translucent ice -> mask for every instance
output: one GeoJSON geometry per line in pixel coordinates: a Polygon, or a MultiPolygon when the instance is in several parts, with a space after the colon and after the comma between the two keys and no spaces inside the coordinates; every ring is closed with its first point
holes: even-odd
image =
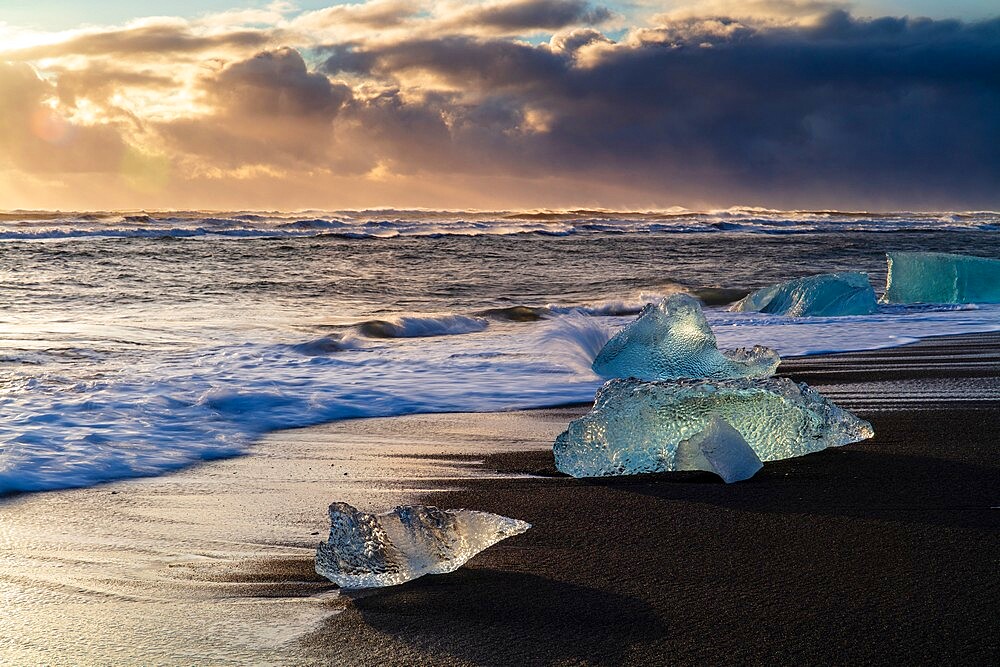
{"type": "Polygon", "coordinates": [[[504,539],[524,532],[532,526],[526,522],[489,513],[466,510],[443,510],[436,507],[419,505],[396,507],[393,511],[378,515],[362,512],[347,503],[334,503],[329,506],[331,525],[329,539],[318,546],[315,567],[317,573],[344,588],[369,588],[395,585],[429,574],[440,574],[454,571],[479,552],[504,539]]]}
{"type": "Polygon", "coordinates": [[[810,316],[833,316],[873,314],[877,309],[876,297],[867,275],[858,271],[815,275],[780,283],[756,291],[730,307],[730,311],[744,311],[761,312],[795,317],[810,316]]]}
{"type": "Polygon", "coordinates": [[[882,300],[891,303],[1000,303],[1000,260],[954,254],[927,252],[893,252],[887,254],[888,270],[886,290],[882,300]]]}
{"type": "Polygon", "coordinates": [[[718,474],[727,484],[752,477],[763,465],[756,453],[737,430],[721,417],[715,417],[709,421],[705,429],[691,437],[678,443],[675,456],[674,470],[700,470],[718,474]]]}
{"type": "Polygon", "coordinates": [[[621,475],[678,470],[688,461],[690,443],[683,445],[678,463],[679,445],[706,432],[714,418],[724,418],[742,437],[762,461],[787,458],[863,440],[875,434],[870,424],[835,405],[807,386],[784,378],[765,379],[683,380],[668,382],[649,382],[633,379],[617,379],[607,382],[598,393],[592,411],[575,421],[557,438],[553,448],[557,469],[576,477],[621,475]]]}
{"type": "Polygon", "coordinates": [[[681,378],[708,378],[767,377],[774,373],[780,360],[776,352],[766,347],[756,346],[750,350],[720,351],[698,300],[685,294],[676,294],[655,304],[647,304],[636,319],[611,338],[598,354],[592,365],[594,371],[604,377],[632,377],[648,380],[661,380],[681,378]]]}

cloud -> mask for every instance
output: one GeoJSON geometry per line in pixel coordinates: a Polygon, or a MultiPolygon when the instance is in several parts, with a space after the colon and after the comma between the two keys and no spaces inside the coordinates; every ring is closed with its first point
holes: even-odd
{"type": "Polygon", "coordinates": [[[119,172],[124,155],[161,155],[175,167],[162,196],[200,205],[274,197],[275,205],[326,206],[378,204],[441,206],[508,205],[755,204],[776,206],[993,208],[1000,205],[1000,114],[1000,22],[854,17],[838,3],[770,0],[701,3],[695,11],[671,12],[612,36],[598,29],[611,15],[597,4],[560,0],[469,3],[378,0],[292,15],[286,6],[274,6],[275,25],[247,27],[238,21],[265,18],[263,13],[214,15],[198,23],[159,19],[145,24],[64,36],[61,42],[22,49],[15,56],[47,59],[0,66],[0,164],[29,173],[119,172]]]}
{"type": "Polygon", "coordinates": [[[323,74],[309,71],[299,51],[286,47],[272,51],[261,52],[250,59],[232,64],[216,76],[211,85],[212,93],[229,112],[289,117],[318,115],[325,116],[334,114],[351,95],[350,89],[343,85],[335,85],[323,74]]]}
{"type": "Polygon", "coordinates": [[[72,68],[57,66],[50,67],[47,72],[55,81],[56,90],[60,100],[69,107],[75,106],[80,99],[90,99],[105,102],[118,91],[129,88],[151,89],[168,93],[177,88],[177,81],[166,74],[146,69],[131,68],[102,61],[91,61],[81,68],[72,68]]]}
{"type": "Polygon", "coordinates": [[[286,170],[290,168],[327,170],[339,162],[333,156],[333,121],[352,97],[352,90],[344,84],[333,82],[323,74],[309,71],[300,53],[290,47],[262,52],[248,59],[230,64],[218,72],[206,75],[200,82],[201,93],[206,96],[210,113],[158,124],[157,129],[172,150],[187,159],[193,172],[212,174],[221,170],[238,171],[242,167],[269,168],[273,170],[286,170]]]}
{"type": "Polygon", "coordinates": [[[612,18],[612,12],[604,7],[594,7],[582,0],[508,0],[504,2],[492,2],[481,5],[475,5],[459,10],[442,22],[441,27],[445,29],[470,28],[480,32],[497,32],[507,34],[556,30],[576,25],[597,25],[612,18]]]}
{"type": "Polygon", "coordinates": [[[693,2],[687,2],[682,6],[654,17],[654,22],[666,23],[673,21],[688,19],[701,19],[723,17],[761,25],[772,24],[807,25],[828,15],[832,12],[848,11],[851,3],[837,0],[702,0],[693,2]]]}
{"type": "Polygon", "coordinates": [[[16,168],[31,173],[54,173],[99,172],[115,168],[124,150],[124,145],[117,131],[111,127],[79,125],[66,118],[47,103],[55,94],[55,87],[39,77],[32,67],[19,63],[0,63],[0,168],[16,168]]]}
{"type": "Polygon", "coordinates": [[[3,53],[3,58],[10,61],[21,61],[70,56],[128,56],[143,55],[161,58],[168,57],[172,54],[211,51],[225,47],[260,48],[276,36],[264,30],[254,29],[243,29],[214,33],[198,34],[184,21],[164,21],[120,29],[84,32],[61,41],[3,53]]]}
{"type": "Polygon", "coordinates": [[[360,75],[404,82],[416,72],[422,81],[440,81],[463,92],[451,107],[452,128],[463,128],[481,105],[525,111],[508,115],[508,126],[495,128],[488,142],[478,133],[451,132],[450,152],[481,153],[494,170],[518,169],[523,173],[570,172],[643,183],[650,190],[710,200],[717,191],[746,200],[806,205],[821,201],[956,203],[996,201],[1000,156],[993,148],[1000,139],[1000,116],[987,111],[1000,103],[1000,20],[974,23],[897,18],[859,20],[838,9],[807,25],[753,26],[725,17],[674,20],[634,31],[619,45],[596,39],[591,57],[582,60],[557,47],[504,40],[454,37],[362,45],[333,53],[324,66],[333,73],[351,69],[360,75]],[[545,132],[526,136],[523,117],[530,111],[546,115],[545,132]]]}
{"type": "Polygon", "coordinates": [[[343,73],[388,78],[420,72],[435,75],[440,80],[453,86],[472,89],[513,87],[519,89],[532,86],[542,79],[558,78],[567,74],[567,60],[561,56],[554,56],[550,50],[525,43],[498,39],[488,40],[456,35],[438,38],[418,39],[380,46],[369,47],[353,45],[333,49],[333,54],[324,62],[324,69],[331,74],[343,73]]]}
{"type": "Polygon", "coordinates": [[[299,28],[359,27],[381,29],[399,26],[421,13],[421,3],[410,0],[370,0],[359,4],[339,4],[306,13],[297,18],[294,23],[299,28]]]}
{"type": "Polygon", "coordinates": [[[587,46],[594,44],[614,44],[611,40],[598,30],[587,28],[577,28],[558,32],[553,35],[550,41],[550,45],[553,50],[570,53],[574,53],[587,46]]]}

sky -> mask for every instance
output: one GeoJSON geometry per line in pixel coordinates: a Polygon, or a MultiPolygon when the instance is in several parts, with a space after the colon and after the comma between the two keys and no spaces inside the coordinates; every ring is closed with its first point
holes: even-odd
{"type": "Polygon", "coordinates": [[[733,0],[593,2],[586,0],[420,0],[302,1],[173,0],[166,16],[137,13],[138,2],[0,1],[0,209],[272,209],[403,207],[452,208],[714,208],[738,205],[798,208],[961,210],[1000,209],[1000,8],[995,2],[907,0],[733,0]]]}

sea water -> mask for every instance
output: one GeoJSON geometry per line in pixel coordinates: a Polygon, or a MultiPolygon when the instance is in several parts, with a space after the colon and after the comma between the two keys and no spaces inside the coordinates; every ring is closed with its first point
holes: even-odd
{"type": "Polygon", "coordinates": [[[725,303],[768,284],[817,273],[864,270],[880,293],[886,276],[885,252],[922,250],[1000,257],[1000,214],[788,212],[753,209],[695,212],[676,210],[647,212],[574,211],[524,212],[393,211],[0,213],[0,494],[88,485],[125,477],[161,474],[198,461],[239,454],[265,431],[347,418],[447,411],[486,411],[547,406],[591,400],[601,381],[589,367],[603,343],[647,302],[680,290],[691,290],[710,303],[705,313],[723,348],[766,345],[787,356],[894,346],[928,336],[1000,329],[1000,306],[880,306],[876,314],[855,317],[797,318],[725,311],[725,303]]]}

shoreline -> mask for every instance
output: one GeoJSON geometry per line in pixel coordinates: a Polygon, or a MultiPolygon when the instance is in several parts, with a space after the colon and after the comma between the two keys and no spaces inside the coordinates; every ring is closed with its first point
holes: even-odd
{"type": "Polygon", "coordinates": [[[876,439],[766,465],[752,480],[727,487],[705,472],[584,480],[552,476],[551,441],[587,404],[504,413],[446,413],[352,420],[269,434],[242,457],[207,462],[174,474],[0,499],[0,662],[219,664],[639,664],[760,661],[947,660],[989,661],[998,657],[1000,629],[992,609],[1000,591],[996,565],[1000,536],[995,489],[1000,470],[994,435],[1000,427],[1000,333],[941,337],[881,350],[789,358],[778,373],[804,381],[876,425],[876,439]],[[338,499],[372,512],[414,501],[491,511],[531,521],[535,528],[483,552],[454,574],[426,577],[395,588],[345,594],[312,573],[312,554],[328,528],[325,507],[338,499]]]}

